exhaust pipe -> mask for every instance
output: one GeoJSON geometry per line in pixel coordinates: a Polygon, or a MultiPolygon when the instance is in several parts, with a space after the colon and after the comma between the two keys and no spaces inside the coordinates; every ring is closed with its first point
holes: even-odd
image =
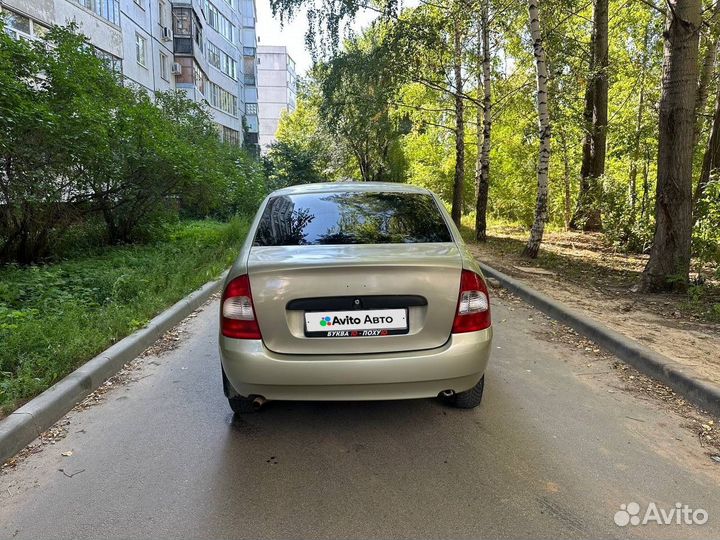
{"type": "Polygon", "coordinates": [[[454,396],[455,392],[454,390],[445,390],[441,392],[441,395],[446,398],[450,398],[450,397],[454,396]]]}
{"type": "Polygon", "coordinates": [[[261,409],[266,402],[266,399],[262,396],[256,396],[253,400],[252,404],[253,410],[258,411],[261,409]]]}

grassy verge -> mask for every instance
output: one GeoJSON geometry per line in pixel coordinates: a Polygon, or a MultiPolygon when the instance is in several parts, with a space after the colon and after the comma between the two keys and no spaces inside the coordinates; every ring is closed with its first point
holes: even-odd
{"type": "Polygon", "coordinates": [[[0,268],[0,417],[12,411],[23,402],[41,392],[113,343],[145,325],[151,318],[189,293],[220,274],[236,257],[247,230],[247,224],[238,219],[226,224],[209,221],[185,222],[172,229],[164,240],[151,245],[108,248],[100,253],[50,265],[25,268],[13,267],[0,268]]]}

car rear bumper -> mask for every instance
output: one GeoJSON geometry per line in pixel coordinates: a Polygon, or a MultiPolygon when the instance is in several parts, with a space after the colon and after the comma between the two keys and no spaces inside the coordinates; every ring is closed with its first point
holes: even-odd
{"type": "Polygon", "coordinates": [[[268,350],[260,340],[242,340],[220,337],[220,349],[222,365],[228,380],[237,394],[244,396],[262,396],[267,399],[286,400],[369,400],[404,399],[434,397],[444,390],[464,391],[474,386],[484,374],[490,354],[492,332],[490,328],[483,331],[452,335],[444,345],[434,349],[393,353],[326,355],[296,355],[278,354],[268,350]]]}

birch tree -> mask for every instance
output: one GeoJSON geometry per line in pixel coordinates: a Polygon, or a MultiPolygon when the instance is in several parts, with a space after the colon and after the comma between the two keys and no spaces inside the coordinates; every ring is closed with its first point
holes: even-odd
{"type": "Polygon", "coordinates": [[[455,129],[455,154],[456,158],[451,212],[452,218],[456,225],[460,228],[463,209],[464,177],[465,145],[464,109],[462,68],[463,50],[463,30],[460,18],[462,13],[456,12],[453,33],[453,63],[454,85],[455,129]]]}
{"type": "Polygon", "coordinates": [[[542,241],[545,225],[548,215],[548,179],[551,150],[551,128],[548,107],[548,73],[538,8],[539,0],[529,0],[528,4],[531,36],[536,70],[537,96],[536,100],[539,130],[539,149],[537,169],[537,196],[534,221],[531,229],[529,238],[522,255],[532,258],[536,258],[542,241]]]}
{"type": "Polygon", "coordinates": [[[481,59],[481,69],[478,74],[478,81],[482,80],[483,100],[482,105],[477,105],[477,122],[479,131],[482,123],[482,138],[478,135],[478,152],[476,168],[476,178],[478,189],[476,207],[476,239],[484,243],[487,239],[487,212],[489,185],[492,114],[491,87],[491,63],[489,17],[489,0],[482,0],[478,40],[478,59],[481,59]]]}

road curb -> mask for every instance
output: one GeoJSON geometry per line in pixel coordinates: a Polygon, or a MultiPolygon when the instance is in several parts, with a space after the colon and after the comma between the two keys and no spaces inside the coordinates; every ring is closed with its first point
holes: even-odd
{"type": "Polygon", "coordinates": [[[25,447],[60,419],[78,403],[98,387],[107,379],[118,372],[125,364],[139,355],[167,331],[176,325],[198,308],[214,293],[220,289],[226,273],[218,279],[207,283],[152,319],[146,326],[116,343],[95,357],[14,412],[0,422],[0,463],[3,463],[25,447]]]}
{"type": "Polygon", "coordinates": [[[536,291],[519,281],[483,263],[479,263],[485,274],[499,281],[502,286],[549,316],[567,325],[642,372],[660,381],[685,396],[687,400],[720,417],[720,388],[709,381],[698,379],[689,374],[682,366],[670,358],[651,350],[613,330],[605,327],[590,318],[575,311],[543,294],[536,291]]]}

